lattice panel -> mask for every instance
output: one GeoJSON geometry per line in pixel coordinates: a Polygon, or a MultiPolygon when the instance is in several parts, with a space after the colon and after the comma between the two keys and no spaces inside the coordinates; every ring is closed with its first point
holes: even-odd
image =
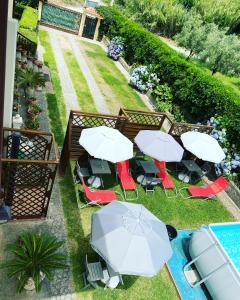
{"type": "Polygon", "coordinates": [[[170,132],[169,133],[175,136],[181,136],[181,134],[182,134],[189,131],[197,131],[202,133],[206,133],[209,134],[212,130],[213,128],[210,126],[203,126],[191,124],[187,124],[175,123],[170,130],[170,132]]]}
{"type": "Polygon", "coordinates": [[[16,149],[16,144],[18,144],[18,142],[14,141],[14,149],[12,148],[13,146],[13,139],[17,139],[19,138],[12,136],[14,135],[9,135],[7,139],[7,158],[16,158],[21,159],[40,160],[44,160],[46,156],[48,147],[48,140],[45,138],[41,136],[35,136],[31,138],[26,138],[28,137],[22,136],[20,138],[20,143],[18,149],[16,149]]]}
{"type": "Polygon", "coordinates": [[[127,115],[130,123],[134,123],[143,125],[149,125],[158,126],[161,124],[162,120],[165,116],[163,115],[154,115],[142,113],[142,114],[138,112],[139,113],[135,113],[129,112],[127,110],[127,115]]]}
{"type": "Polygon", "coordinates": [[[48,191],[50,179],[52,178],[52,171],[50,168],[43,165],[31,164],[21,164],[9,163],[7,171],[7,183],[5,186],[6,191],[5,196],[5,203],[11,206],[12,218],[35,218],[44,217],[46,212],[46,207],[48,203],[49,199],[48,191]]]}
{"type": "Polygon", "coordinates": [[[113,128],[115,128],[119,118],[118,117],[114,118],[106,118],[99,116],[90,116],[80,115],[74,114],[73,116],[72,125],[84,128],[84,127],[86,128],[91,127],[106,126],[113,128]]]}
{"type": "Polygon", "coordinates": [[[41,22],[56,26],[54,27],[57,27],[76,32],[77,33],[79,29],[81,17],[81,14],[75,11],[72,11],[68,9],[54,5],[46,3],[43,4],[41,19],[41,22]]]}

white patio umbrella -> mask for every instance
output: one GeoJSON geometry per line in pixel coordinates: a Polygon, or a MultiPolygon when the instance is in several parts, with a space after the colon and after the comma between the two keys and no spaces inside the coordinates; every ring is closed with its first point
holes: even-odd
{"type": "Polygon", "coordinates": [[[168,134],[161,131],[155,130],[141,130],[134,139],[135,142],[140,150],[145,154],[151,157],[160,161],[171,162],[176,162],[181,161],[183,154],[184,150],[172,136],[168,134]]]}
{"type": "Polygon", "coordinates": [[[122,274],[146,276],[153,276],[158,273],[164,264],[172,256],[172,250],[165,224],[156,217],[142,205],[123,202],[118,201],[114,201],[92,215],[91,245],[96,252],[112,267],[114,271],[122,274]]]}
{"type": "Polygon", "coordinates": [[[117,130],[104,126],[96,127],[85,129],[83,129],[79,141],[80,145],[83,146],[90,155],[100,159],[106,160],[114,163],[132,158],[133,156],[133,143],[127,138],[117,130]]]}
{"type": "Polygon", "coordinates": [[[220,163],[225,157],[225,156],[224,152],[218,143],[216,139],[207,134],[198,132],[190,131],[192,132],[187,132],[181,135],[181,139],[185,148],[192,153],[197,157],[202,160],[211,162],[216,163],[220,163]]]}

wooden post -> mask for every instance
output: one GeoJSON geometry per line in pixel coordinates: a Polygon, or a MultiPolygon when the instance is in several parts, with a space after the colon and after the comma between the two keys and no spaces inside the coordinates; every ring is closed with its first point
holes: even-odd
{"type": "Polygon", "coordinates": [[[97,40],[98,38],[99,32],[99,28],[101,23],[101,19],[99,17],[96,25],[96,26],[93,40],[97,40]]]}
{"type": "Polygon", "coordinates": [[[4,105],[5,85],[5,81],[6,59],[6,47],[7,33],[8,11],[8,0],[3,0],[5,1],[0,1],[0,29],[1,27],[0,34],[0,59],[1,63],[0,72],[0,198],[4,197],[3,196],[2,189],[2,168],[3,136],[3,129],[4,109],[4,105]]]}
{"type": "Polygon", "coordinates": [[[40,0],[38,6],[38,21],[42,20],[41,19],[42,13],[43,2],[40,0]]]}
{"type": "Polygon", "coordinates": [[[86,18],[86,12],[84,9],[82,15],[81,19],[81,23],[80,24],[78,36],[82,37],[83,32],[86,18]]]}

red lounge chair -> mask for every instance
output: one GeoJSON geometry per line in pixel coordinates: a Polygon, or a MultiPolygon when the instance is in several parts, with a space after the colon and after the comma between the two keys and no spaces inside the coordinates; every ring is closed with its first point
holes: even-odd
{"type": "Polygon", "coordinates": [[[124,195],[125,200],[133,200],[138,199],[138,191],[135,183],[129,171],[129,160],[127,160],[120,162],[116,163],[117,173],[118,176],[120,180],[124,195]],[[127,191],[131,191],[130,190],[135,191],[136,195],[136,197],[134,198],[127,198],[126,190],[127,191]]]}
{"type": "Polygon", "coordinates": [[[163,187],[166,197],[171,198],[173,198],[177,196],[177,191],[176,189],[173,181],[167,172],[166,163],[167,162],[162,161],[154,160],[154,162],[156,166],[159,170],[161,172],[157,173],[157,177],[158,177],[162,180],[161,183],[163,187]],[[166,191],[170,189],[174,189],[175,194],[171,196],[166,191]]]}
{"type": "Polygon", "coordinates": [[[229,186],[229,182],[222,176],[218,178],[213,182],[208,184],[209,185],[198,187],[200,186],[192,186],[185,188],[181,188],[179,191],[180,195],[185,199],[191,198],[194,197],[207,198],[205,199],[211,198],[215,196],[219,193],[223,191],[229,186]],[[190,196],[189,197],[185,197],[181,194],[180,190],[184,190],[182,189],[187,189],[190,194],[190,196]]]}
{"type": "Polygon", "coordinates": [[[81,207],[82,208],[83,208],[90,205],[96,205],[100,206],[102,204],[107,204],[112,202],[113,201],[117,200],[117,197],[115,192],[110,190],[99,190],[91,191],[87,185],[85,183],[83,177],[80,177],[82,183],[84,188],[84,195],[88,202],[87,204],[81,207]]]}

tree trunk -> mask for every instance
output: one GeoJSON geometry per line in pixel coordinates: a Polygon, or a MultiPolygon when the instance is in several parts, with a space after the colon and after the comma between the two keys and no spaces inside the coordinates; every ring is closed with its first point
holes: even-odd
{"type": "Polygon", "coordinates": [[[191,56],[192,57],[194,53],[192,49],[191,48],[189,55],[186,59],[186,60],[190,60],[191,56]]]}

